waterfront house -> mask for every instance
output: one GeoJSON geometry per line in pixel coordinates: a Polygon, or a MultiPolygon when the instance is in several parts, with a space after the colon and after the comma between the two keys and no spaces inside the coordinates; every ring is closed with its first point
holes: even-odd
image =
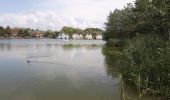
{"type": "Polygon", "coordinates": [[[103,38],[101,34],[97,34],[96,37],[97,41],[98,40],[104,39],[103,38]]]}
{"type": "Polygon", "coordinates": [[[17,28],[13,28],[12,30],[11,28],[11,38],[17,38],[18,36],[19,30],[21,29],[17,28]]]}
{"type": "Polygon", "coordinates": [[[32,32],[31,36],[35,38],[42,38],[43,36],[43,32],[37,31],[36,32],[32,32]]]}
{"type": "Polygon", "coordinates": [[[91,34],[86,34],[85,38],[88,39],[93,39],[91,34]]]}
{"type": "Polygon", "coordinates": [[[75,34],[72,35],[72,39],[78,39],[78,34],[73,33],[75,34]]]}
{"type": "Polygon", "coordinates": [[[83,39],[83,35],[81,34],[79,34],[79,39],[83,39]]]}
{"type": "Polygon", "coordinates": [[[69,39],[69,35],[67,35],[63,33],[59,33],[58,37],[56,38],[59,39],[69,39]]]}
{"type": "Polygon", "coordinates": [[[78,34],[74,33],[72,36],[73,39],[83,39],[83,35],[82,34],[78,34]]]}

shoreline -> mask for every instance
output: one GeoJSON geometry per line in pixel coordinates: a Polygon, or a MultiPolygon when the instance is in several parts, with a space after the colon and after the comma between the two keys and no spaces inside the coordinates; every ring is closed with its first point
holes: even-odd
{"type": "Polygon", "coordinates": [[[100,40],[105,41],[102,39],[62,39],[52,38],[48,38],[42,37],[44,38],[0,38],[0,40],[5,40],[18,39],[18,40],[21,39],[47,39],[60,40],[90,40],[88,41],[93,40],[100,40]]]}

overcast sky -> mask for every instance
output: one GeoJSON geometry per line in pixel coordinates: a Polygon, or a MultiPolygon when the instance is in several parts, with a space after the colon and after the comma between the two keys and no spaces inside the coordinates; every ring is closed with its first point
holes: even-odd
{"type": "Polygon", "coordinates": [[[117,8],[120,9],[124,7],[127,3],[133,3],[134,0],[0,0],[0,26],[22,27],[27,27],[35,29],[40,29],[45,30],[50,29],[55,30],[59,30],[64,26],[68,26],[81,28],[94,27],[100,28],[104,28],[104,23],[110,11],[112,11],[117,8]]]}

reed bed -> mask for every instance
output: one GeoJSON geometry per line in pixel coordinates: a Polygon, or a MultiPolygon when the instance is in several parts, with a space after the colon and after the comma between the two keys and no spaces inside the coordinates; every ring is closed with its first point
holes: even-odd
{"type": "Polygon", "coordinates": [[[153,95],[154,98],[158,98],[162,100],[169,100],[170,98],[170,42],[159,36],[153,35],[139,35],[141,36],[137,36],[132,39],[128,40],[126,45],[123,49],[122,53],[118,56],[116,61],[120,67],[119,66],[122,76],[123,80],[127,81],[135,85],[138,91],[139,95],[140,98],[142,95],[149,94],[153,95]]]}

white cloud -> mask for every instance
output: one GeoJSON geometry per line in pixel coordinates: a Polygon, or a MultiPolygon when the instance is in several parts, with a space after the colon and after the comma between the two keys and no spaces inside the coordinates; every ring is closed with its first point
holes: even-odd
{"type": "Polygon", "coordinates": [[[64,26],[69,26],[82,28],[93,27],[103,28],[104,27],[104,23],[110,10],[114,10],[116,8],[123,8],[123,4],[124,5],[135,0],[34,0],[33,2],[33,6],[31,6],[35,11],[26,10],[26,11],[11,13],[2,13],[0,17],[0,25],[6,26],[8,25],[14,27],[28,27],[36,29],[36,28],[45,30],[47,29],[58,30],[62,28],[64,26]]]}
{"type": "Polygon", "coordinates": [[[89,27],[97,27],[102,28],[100,27],[104,24],[101,22],[97,22],[89,21],[85,19],[80,19],[73,17],[59,17],[59,15],[53,12],[36,12],[32,13],[25,13],[9,14],[2,14],[0,17],[0,25],[5,26],[10,25],[8,26],[15,27],[29,27],[34,29],[38,29],[47,30],[45,29],[59,30],[64,26],[69,26],[83,28],[83,29],[89,27]]]}

